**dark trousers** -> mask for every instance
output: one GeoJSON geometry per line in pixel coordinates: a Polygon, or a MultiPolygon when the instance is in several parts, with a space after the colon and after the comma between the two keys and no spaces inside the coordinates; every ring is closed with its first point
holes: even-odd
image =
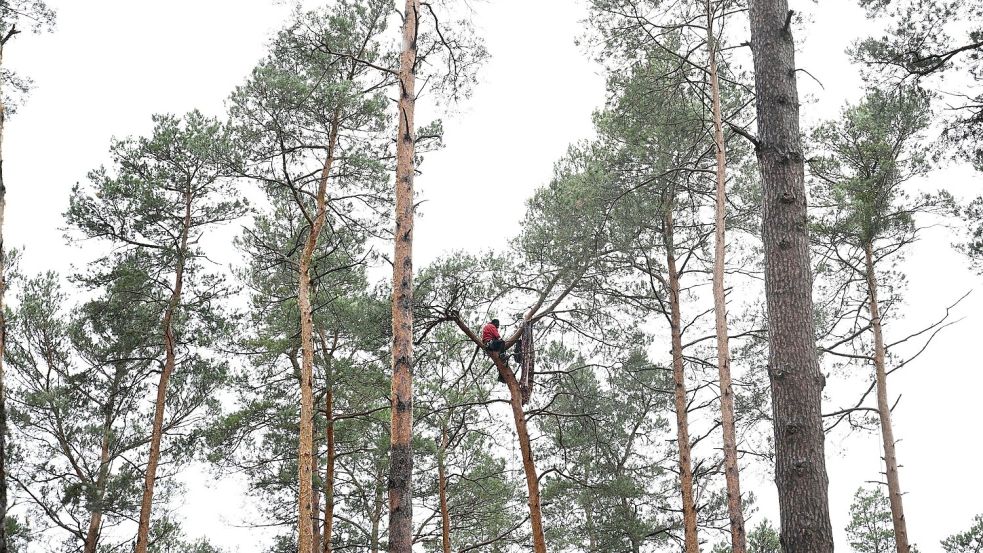
{"type": "Polygon", "coordinates": [[[505,350],[505,344],[504,340],[498,339],[492,339],[487,343],[487,347],[488,351],[492,352],[503,353],[505,350]]]}

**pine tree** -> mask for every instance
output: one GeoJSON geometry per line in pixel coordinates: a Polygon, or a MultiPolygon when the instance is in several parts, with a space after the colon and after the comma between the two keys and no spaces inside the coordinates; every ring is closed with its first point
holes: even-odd
{"type": "Polygon", "coordinates": [[[200,347],[208,345],[208,337],[216,335],[222,319],[215,316],[218,301],[228,293],[220,277],[204,272],[206,262],[200,243],[208,232],[243,215],[244,207],[225,175],[222,161],[228,154],[229,142],[221,124],[194,111],[181,118],[160,115],[154,117],[154,128],[150,138],[131,138],[112,143],[113,170],[101,168],[90,173],[88,186],[75,186],[66,218],[78,237],[99,240],[113,250],[94,264],[94,272],[87,279],[94,284],[113,280],[113,270],[123,262],[146,276],[147,288],[128,291],[136,297],[157,309],[162,357],[138,527],[136,551],[146,553],[150,537],[151,513],[163,437],[168,426],[165,412],[169,403],[168,388],[173,374],[178,373],[179,383],[198,376],[206,386],[213,387],[220,383],[224,365],[206,357],[200,347]]]}

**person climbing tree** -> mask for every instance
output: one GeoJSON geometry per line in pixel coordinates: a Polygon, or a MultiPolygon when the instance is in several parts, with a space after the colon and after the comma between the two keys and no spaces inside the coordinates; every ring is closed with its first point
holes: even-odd
{"type": "Polygon", "coordinates": [[[505,352],[505,343],[501,338],[499,331],[500,321],[496,318],[487,323],[482,327],[481,336],[482,342],[489,352],[495,352],[501,354],[505,352]]]}
{"type": "MultiPolygon", "coordinates": [[[[506,342],[501,337],[499,332],[500,322],[496,317],[482,327],[481,335],[482,343],[489,352],[497,353],[503,362],[507,363],[510,356],[504,352],[508,349],[506,342]]],[[[521,365],[522,361],[521,353],[522,343],[521,339],[516,342],[515,351],[511,356],[515,358],[517,364],[521,365]]]]}

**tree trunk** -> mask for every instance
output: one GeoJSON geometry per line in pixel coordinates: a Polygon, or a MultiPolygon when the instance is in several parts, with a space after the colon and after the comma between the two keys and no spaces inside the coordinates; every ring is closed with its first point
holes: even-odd
{"type": "MultiPolygon", "coordinates": [[[[319,518],[320,512],[320,492],[317,486],[313,484],[312,489],[312,524],[313,538],[312,542],[311,553],[319,553],[322,547],[321,542],[322,538],[320,530],[319,518]]],[[[315,458],[312,468],[312,473],[317,471],[317,463],[315,458]]]]}
{"type": "MultiPolygon", "coordinates": [[[[104,423],[100,455],[100,467],[96,483],[98,504],[90,512],[90,520],[83,547],[83,553],[96,553],[101,528],[102,514],[102,504],[108,479],[110,458],[109,453],[110,446],[111,422],[108,413],[104,423]]],[[[110,396],[109,402],[114,401],[115,394],[110,396]]]]}
{"type": "Polygon", "coordinates": [[[699,544],[697,530],[697,514],[693,489],[693,478],[691,458],[691,447],[688,432],[687,393],[686,387],[681,332],[680,291],[679,276],[676,265],[673,237],[673,227],[672,204],[665,208],[663,236],[665,241],[669,289],[673,374],[680,477],[684,525],[684,541],[686,553],[699,553],[699,544]]]}
{"type": "Polygon", "coordinates": [[[394,553],[411,553],[413,540],[412,515],[412,479],[413,457],[412,445],[413,401],[412,373],[413,353],[413,268],[412,264],[414,151],[415,70],[417,51],[416,39],[420,0],[406,0],[404,13],[402,51],[400,56],[396,183],[395,229],[394,238],[392,320],[393,330],[393,369],[391,399],[391,450],[390,475],[388,483],[389,519],[389,552],[394,553]]]}
{"type": "Polygon", "coordinates": [[[317,516],[313,508],[313,373],[314,351],[310,268],[320,233],[326,218],[327,186],[331,168],[334,162],[340,123],[340,108],[335,108],[333,113],[325,161],[322,168],[316,198],[316,213],[313,220],[309,221],[310,229],[299,260],[298,304],[300,320],[302,357],[300,390],[301,394],[298,459],[298,552],[310,553],[314,546],[314,523],[317,516]]]}
{"type": "Polygon", "coordinates": [[[878,288],[874,265],[872,246],[868,243],[865,247],[865,263],[872,331],[874,335],[877,399],[886,467],[886,472],[896,547],[898,553],[910,553],[910,547],[908,539],[901,491],[900,487],[890,405],[888,399],[885,362],[885,348],[883,340],[881,318],[879,313],[878,288]]]}
{"type": "Polygon", "coordinates": [[[510,394],[510,403],[519,442],[527,488],[534,553],[543,553],[547,551],[543,527],[539,486],[539,477],[534,462],[531,445],[522,404],[522,392],[513,372],[496,354],[492,353],[488,356],[493,360],[500,374],[507,384],[510,394]]]}
{"type": "MultiPolygon", "coordinates": [[[[6,253],[3,235],[3,230],[5,210],[6,190],[3,178],[3,156],[2,151],[6,112],[3,100],[3,91],[0,87],[0,553],[7,553],[6,520],[8,503],[7,498],[7,466],[6,451],[7,421],[4,358],[5,348],[6,326],[4,298],[6,290],[6,253]]],[[[3,59],[4,45],[0,44],[0,70],[3,66],[3,59]]]]}
{"type": "Polygon", "coordinates": [[[322,553],[331,553],[332,547],[334,504],[335,443],[334,434],[333,401],[333,389],[329,386],[326,396],[326,406],[327,418],[326,437],[327,445],[324,489],[325,505],[323,523],[323,540],[322,553]]]}
{"type": "Polygon", "coordinates": [[[334,502],[335,445],[334,426],[335,420],[333,414],[333,387],[334,383],[333,364],[333,355],[338,346],[339,331],[335,330],[332,347],[328,348],[327,342],[323,329],[319,329],[319,336],[324,353],[326,381],[325,403],[326,429],[326,469],[324,483],[325,508],[323,522],[323,532],[322,553],[331,553],[332,545],[334,502]]]}
{"type": "Polygon", "coordinates": [[[163,317],[162,326],[165,354],[165,360],[158,385],[149,456],[146,472],[137,532],[136,553],[147,553],[149,542],[149,535],[153,496],[161,445],[165,404],[169,379],[175,368],[176,360],[176,346],[173,328],[173,318],[180,304],[191,222],[192,193],[190,182],[185,191],[185,212],[181,232],[174,283],[171,296],[163,317]]]}
{"type": "Polygon", "coordinates": [[[713,287],[722,426],[724,463],[731,534],[732,553],[746,553],[746,533],[744,524],[737,452],[735,421],[735,404],[731,377],[728,327],[724,281],[726,246],[725,234],[726,226],[726,147],[724,138],[716,55],[717,46],[713,23],[715,18],[712,0],[707,0],[707,19],[709,76],[712,100],[713,122],[716,153],[715,236],[715,247],[713,271],[713,287]]]}
{"type": "Polygon", "coordinates": [[[594,521],[593,512],[594,504],[590,497],[581,507],[585,510],[585,527],[588,540],[588,553],[596,553],[598,549],[597,545],[596,532],[594,521]]]}
{"type": "Polygon", "coordinates": [[[450,526],[450,520],[447,497],[447,482],[445,464],[445,458],[448,441],[446,422],[442,426],[440,447],[437,455],[438,465],[438,481],[440,509],[442,528],[442,541],[443,553],[451,553],[450,526]]]}
{"type": "Polygon", "coordinates": [[[781,515],[781,541],[784,553],[828,553],[834,550],[828,503],[828,479],[825,466],[824,439],[821,416],[821,394],[825,381],[819,369],[814,326],[809,242],[807,232],[807,212],[793,43],[790,26],[792,15],[785,0],[750,0],[751,43],[754,63],[758,134],[757,154],[762,181],[762,222],[769,343],[768,371],[771,383],[776,460],[775,472],[781,515]]]}

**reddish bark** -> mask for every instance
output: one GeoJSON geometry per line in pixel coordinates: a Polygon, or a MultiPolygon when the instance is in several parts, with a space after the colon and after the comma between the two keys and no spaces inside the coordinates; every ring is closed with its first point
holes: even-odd
{"type": "Polygon", "coordinates": [[[412,484],[413,452],[412,448],[413,398],[412,374],[413,354],[413,271],[412,267],[414,151],[415,68],[417,53],[416,37],[420,5],[419,0],[406,0],[403,16],[403,39],[398,76],[399,86],[398,124],[396,166],[396,196],[393,271],[392,323],[393,327],[390,471],[388,486],[389,518],[389,549],[391,553],[411,553],[413,540],[412,515],[412,484]]]}
{"type": "Polygon", "coordinates": [[[693,488],[693,477],[691,457],[691,446],[688,431],[688,406],[681,334],[682,330],[680,300],[680,287],[673,240],[673,227],[672,204],[665,208],[663,233],[665,242],[669,290],[673,374],[674,386],[674,405],[677,423],[677,435],[681,491],[684,523],[684,544],[686,553],[699,553],[699,544],[697,530],[697,513],[693,488]]]}
{"type": "Polygon", "coordinates": [[[746,549],[746,535],[741,496],[735,424],[735,403],[731,380],[729,341],[724,278],[726,247],[726,146],[724,138],[717,64],[717,46],[714,31],[714,11],[712,0],[707,0],[707,22],[709,69],[716,157],[715,240],[713,275],[713,286],[722,429],[725,477],[727,489],[728,512],[730,521],[732,553],[744,553],[746,549]]]}
{"type": "Polygon", "coordinates": [[[340,124],[340,108],[334,109],[325,161],[322,168],[316,195],[316,213],[313,219],[308,221],[310,229],[299,259],[298,305],[300,321],[302,357],[300,387],[301,402],[300,410],[298,458],[298,549],[300,553],[312,552],[314,538],[313,528],[316,517],[313,507],[313,416],[313,377],[314,347],[311,296],[311,281],[310,268],[320,233],[326,218],[327,186],[331,168],[334,163],[340,124]]]}
{"type": "Polygon", "coordinates": [[[865,247],[865,266],[871,324],[875,345],[875,354],[874,358],[876,375],[877,401],[880,421],[885,464],[895,541],[898,553],[910,553],[910,547],[908,538],[898,471],[898,466],[891,414],[891,409],[888,398],[885,361],[886,353],[883,337],[882,324],[878,299],[878,287],[874,264],[872,247],[868,243],[865,247]]]}
{"type": "Polygon", "coordinates": [[[159,381],[156,398],[149,457],[145,475],[145,480],[137,531],[136,553],[147,553],[154,488],[159,460],[167,389],[170,377],[176,366],[176,346],[173,328],[173,318],[180,303],[183,285],[185,265],[188,249],[188,240],[192,216],[192,192],[189,186],[184,193],[185,209],[181,232],[172,293],[163,316],[162,325],[165,355],[165,361],[159,381]]]}

